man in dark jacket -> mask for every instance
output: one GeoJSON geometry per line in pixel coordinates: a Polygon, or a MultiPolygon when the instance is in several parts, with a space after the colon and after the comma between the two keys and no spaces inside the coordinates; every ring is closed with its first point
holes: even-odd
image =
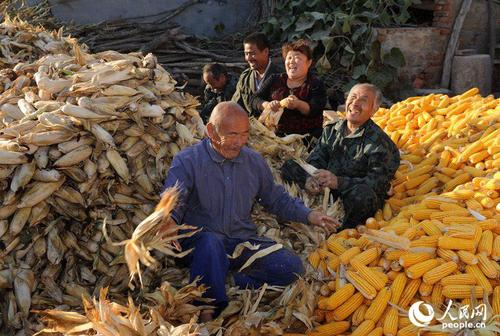
{"type": "Polygon", "coordinates": [[[252,33],[243,40],[245,60],[249,63],[249,68],[243,71],[237,83],[236,91],[232,97],[232,101],[237,103],[241,106],[251,115],[259,115],[260,111],[253,109],[250,103],[250,97],[255,94],[265,80],[275,73],[279,73],[279,71],[271,61],[269,53],[270,47],[266,35],[262,33],[252,33]]]}
{"type": "Polygon", "coordinates": [[[218,63],[211,63],[204,66],[203,71],[203,79],[206,84],[204,91],[204,97],[200,115],[205,123],[207,123],[213,110],[218,103],[226,101],[230,101],[236,89],[236,84],[237,82],[236,77],[229,73],[225,67],[218,63]]]}
{"type": "Polygon", "coordinates": [[[371,116],[378,110],[382,96],[381,91],[375,86],[367,83],[355,85],[350,91],[346,103],[346,118],[329,125],[324,129],[319,143],[310,154],[307,162],[319,169],[314,176],[306,176],[305,172],[293,161],[287,161],[282,168],[282,174],[285,181],[296,182],[312,194],[318,194],[324,187],[329,187],[334,195],[342,199],[345,212],[343,227],[354,227],[375,214],[376,210],[382,208],[390,186],[390,182],[399,166],[400,160],[399,150],[386,133],[371,120],[371,116]]]}

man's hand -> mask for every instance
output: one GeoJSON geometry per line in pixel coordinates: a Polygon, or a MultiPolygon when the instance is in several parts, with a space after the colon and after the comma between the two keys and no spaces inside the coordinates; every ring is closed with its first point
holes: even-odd
{"type": "Polygon", "coordinates": [[[315,195],[321,192],[321,188],[318,181],[313,177],[312,176],[308,176],[305,183],[305,190],[309,193],[313,195],[315,195]]]}
{"type": "Polygon", "coordinates": [[[325,188],[327,187],[333,190],[333,189],[337,189],[338,185],[338,180],[337,176],[330,172],[330,171],[322,169],[320,169],[314,174],[314,178],[319,182],[320,187],[325,188]]]}
{"type": "Polygon", "coordinates": [[[334,218],[322,213],[318,211],[311,211],[308,216],[308,220],[309,224],[323,228],[326,232],[329,235],[336,232],[337,228],[341,226],[340,222],[334,218]]]}

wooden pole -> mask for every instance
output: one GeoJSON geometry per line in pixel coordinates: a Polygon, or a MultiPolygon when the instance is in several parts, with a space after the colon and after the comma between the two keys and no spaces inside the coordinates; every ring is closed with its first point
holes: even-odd
{"type": "Polygon", "coordinates": [[[471,6],[472,0],[463,0],[459,13],[455,19],[453,26],[451,35],[448,44],[446,52],[445,57],[441,82],[441,88],[449,88],[451,76],[451,70],[453,58],[455,53],[459,38],[460,33],[467,14],[471,6]]]}

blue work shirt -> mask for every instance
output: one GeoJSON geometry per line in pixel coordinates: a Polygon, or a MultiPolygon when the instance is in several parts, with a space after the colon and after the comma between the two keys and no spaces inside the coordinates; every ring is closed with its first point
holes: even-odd
{"type": "Polygon", "coordinates": [[[208,138],[181,151],[174,158],[164,184],[165,189],[178,184],[181,192],[178,203],[172,214],[173,219],[179,224],[184,223],[198,227],[202,227],[205,231],[213,232],[229,238],[252,239],[258,238],[255,225],[251,219],[251,212],[254,201],[258,202],[270,212],[286,220],[307,223],[307,217],[311,210],[305,206],[301,200],[290,196],[281,185],[275,184],[272,173],[264,158],[260,154],[245,146],[237,157],[228,161],[215,151],[208,138]]]}

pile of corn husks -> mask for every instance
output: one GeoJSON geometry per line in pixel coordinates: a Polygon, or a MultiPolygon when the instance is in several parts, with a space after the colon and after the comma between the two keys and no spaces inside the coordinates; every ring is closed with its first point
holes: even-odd
{"type": "Polygon", "coordinates": [[[383,210],[354,230],[345,230],[328,238],[309,258],[314,267],[326,278],[319,294],[316,322],[322,324],[309,335],[332,335],[352,331],[357,335],[418,335],[447,335],[464,334],[497,335],[500,331],[500,198],[500,99],[479,96],[478,89],[474,88],[458,96],[434,95],[410,98],[394,105],[389,109],[380,109],[373,118],[386,132],[398,146],[403,154],[401,164],[392,183],[391,196],[387,201],[383,210]],[[410,322],[408,312],[411,305],[419,300],[432,305],[437,317],[445,316],[444,323],[459,322],[473,323],[474,327],[468,329],[460,326],[443,329],[435,318],[426,328],[419,328],[410,322]],[[487,308],[487,316],[469,313],[482,304],[487,308]],[[485,322],[485,329],[474,325],[478,322],[485,322]],[[445,314],[451,299],[450,314],[445,314]]]}
{"type": "MultiPolygon", "coordinates": [[[[196,323],[200,308],[190,304],[200,297],[204,289],[188,282],[187,270],[175,265],[175,259],[153,251],[140,280],[129,283],[130,275],[123,247],[113,243],[133,239],[134,228],[154,212],[171,159],[179,150],[196,142],[203,137],[204,128],[196,108],[198,101],[190,95],[179,91],[171,77],[157,62],[153,55],[121,54],[111,51],[89,54],[75,40],[63,37],[61,33],[48,33],[19,21],[6,20],[0,26],[2,54],[0,109],[0,286],[0,329],[3,334],[28,335],[47,326],[45,332],[85,333],[90,329],[99,334],[142,335],[179,335],[199,329],[196,323]],[[105,220],[107,236],[102,232],[105,220]]],[[[258,293],[228,287],[231,304],[219,319],[205,326],[208,331],[231,335],[242,335],[259,330],[270,335],[279,335],[287,328],[304,329],[310,327],[314,301],[312,283],[302,280],[287,288],[264,288],[258,293]]],[[[260,232],[299,252],[312,250],[322,238],[322,234],[298,222],[279,225],[275,218],[256,207],[254,217],[260,232]]],[[[284,159],[305,156],[305,150],[299,135],[280,140],[256,122],[252,122],[251,144],[263,153],[272,167],[277,168],[284,159]]],[[[321,199],[307,199],[308,204],[318,207],[321,199]]]]}

